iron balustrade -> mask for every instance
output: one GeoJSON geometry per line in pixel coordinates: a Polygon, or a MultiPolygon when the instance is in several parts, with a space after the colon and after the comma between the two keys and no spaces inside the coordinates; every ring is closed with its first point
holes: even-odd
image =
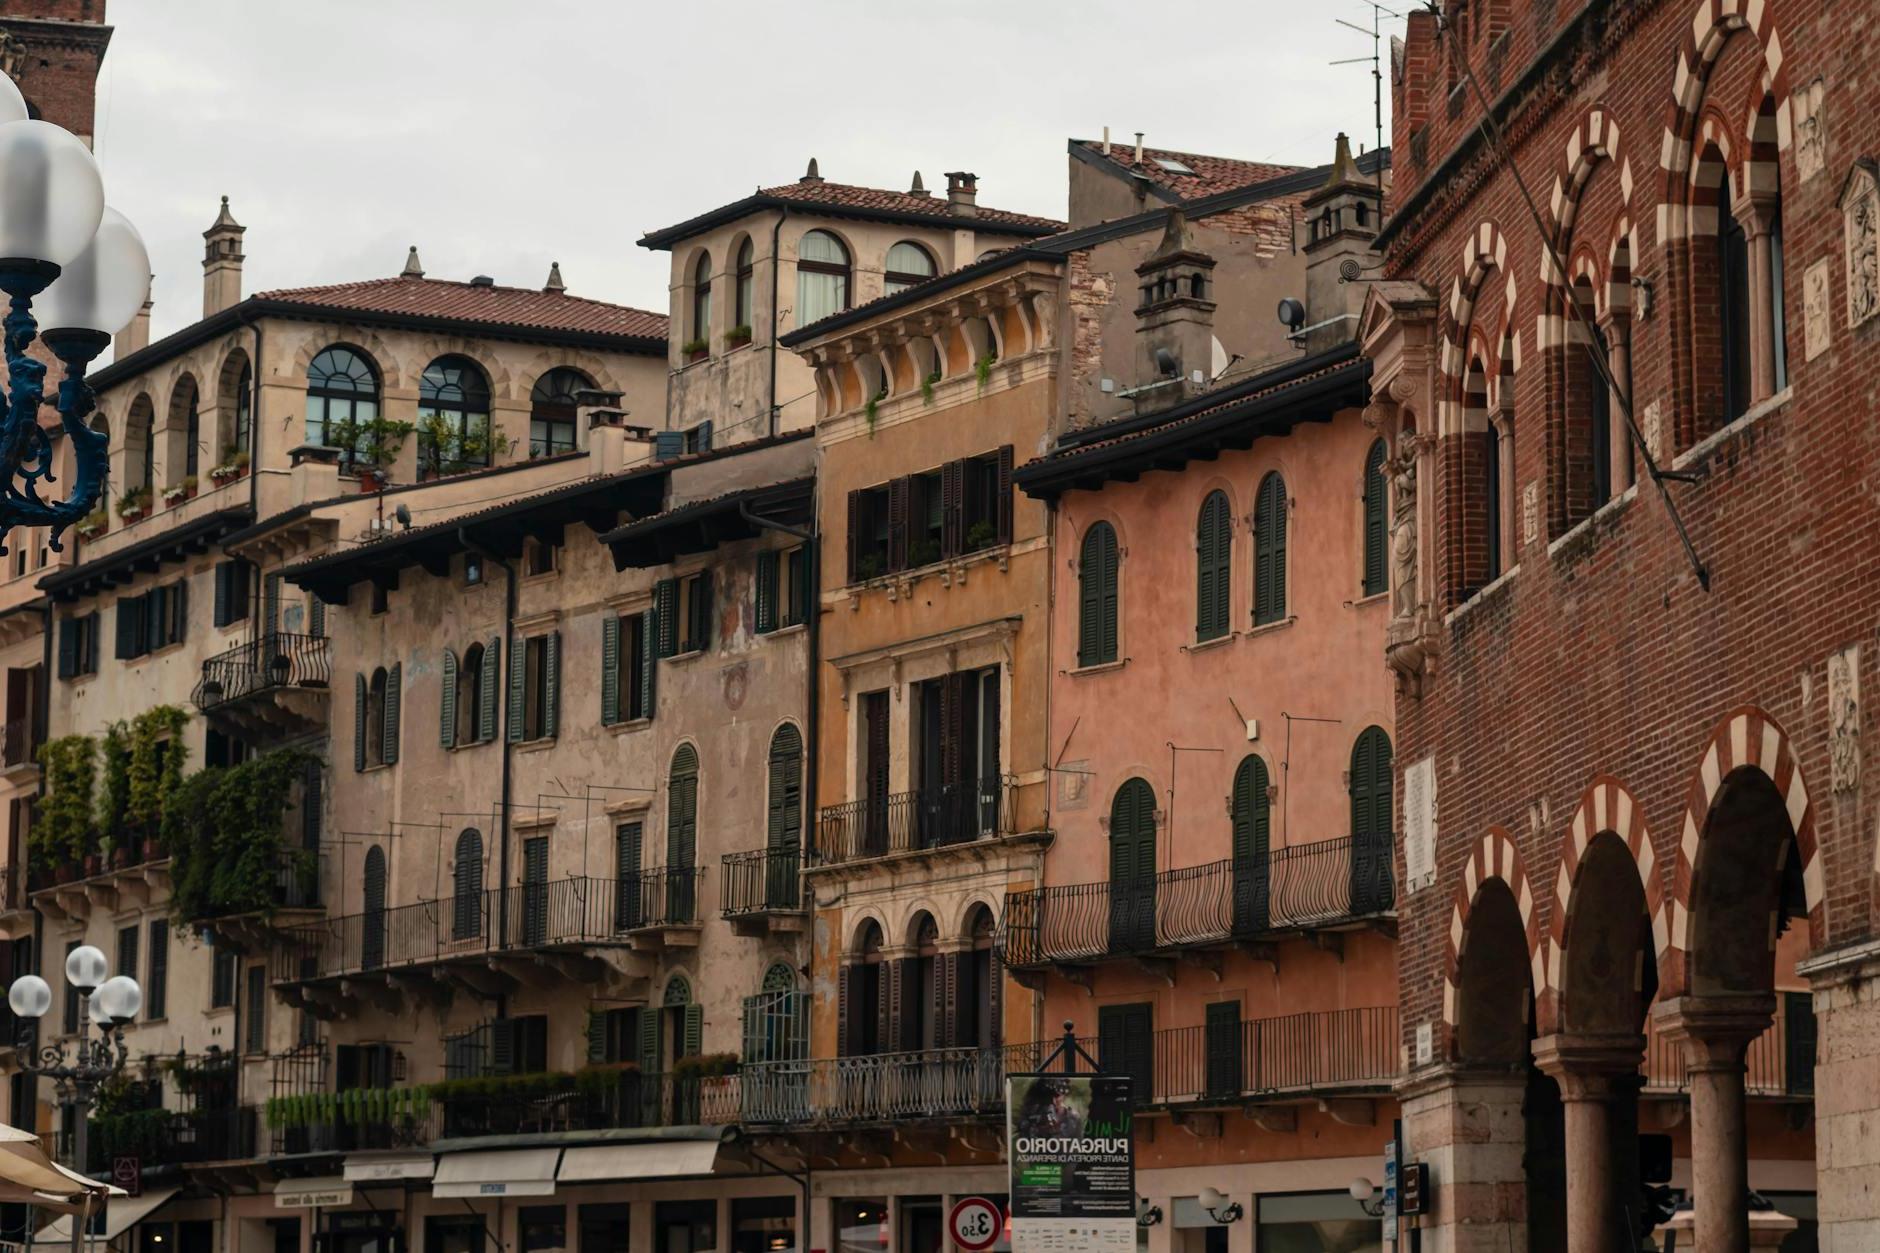
{"type": "Polygon", "coordinates": [[[621,929],[617,920],[619,885],[612,879],[573,877],[561,880],[511,885],[380,910],[344,915],[289,929],[271,959],[271,979],[280,984],[437,962],[491,952],[618,941],[621,929]]]}
{"type": "Polygon", "coordinates": [[[698,925],[699,889],[703,875],[703,869],[693,865],[649,869],[623,878],[615,886],[614,929],[619,932],[698,925]]]}
{"type": "Polygon", "coordinates": [[[721,877],[722,911],[727,917],[758,913],[796,912],[802,908],[799,881],[801,857],[797,848],[765,848],[722,855],[721,877]]]}
{"type": "Polygon", "coordinates": [[[1253,864],[1229,859],[1163,872],[1147,879],[1049,886],[1008,893],[1001,930],[1004,963],[1019,968],[1088,962],[1111,956],[1131,956],[1255,937],[1273,932],[1338,924],[1388,913],[1394,903],[1390,836],[1348,837],[1280,848],[1253,864]]]}
{"type": "Polygon", "coordinates": [[[1163,1104],[1388,1086],[1398,1077],[1400,1040],[1397,1008],[1385,1006],[1297,1014],[1155,1031],[1152,1046],[1152,1092],[1137,1096],[1138,1104],[1163,1104]]]}
{"type": "Polygon", "coordinates": [[[285,632],[268,632],[205,660],[192,699],[199,710],[205,711],[260,692],[287,687],[326,689],[331,677],[329,642],[327,637],[285,632]]]}
{"type": "Polygon", "coordinates": [[[988,776],[977,779],[870,797],[820,809],[812,855],[817,864],[832,865],[959,844],[1011,832],[1015,813],[1016,776],[988,776]]]}
{"type": "Polygon", "coordinates": [[[107,1177],[114,1155],[136,1154],[147,1163],[198,1163],[251,1160],[258,1156],[257,1130],[260,1112],[253,1106],[241,1105],[226,1108],[190,1111],[152,1110],[94,1120],[87,1150],[87,1171],[96,1176],[107,1177]]]}
{"type": "Polygon", "coordinates": [[[643,1073],[629,1067],[600,1082],[559,1075],[523,1076],[461,1081],[479,1090],[449,1093],[435,1103],[442,1113],[437,1132],[446,1139],[491,1135],[546,1134],[614,1129],[733,1124],[739,1121],[739,1083],[737,1075],[710,1076],[643,1073]]]}
{"type": "Polygon", "coordinates": [[[4,736],[0,744],[0,763],[7,769],[36,763],[38,750],[42,742],[33,718],[23,717],[7,720],[0,734],[4,736]]]}
{"type": "Polygon", "coordinates": [[[869,1055],[745,1064],[739,1071],[742,1121],[749,1124],[840,1123],[889,1123],[921,1118],[992,1116],[1004,1113],[1006,1075],[1034,1072],[1052,1046],[1030,1043],[998,1047],[934,1049],[869,1055]]]}
{"type": "MultiPolygon", "coordinates": [[[[1768,1029],[1749,1043],[1745,1057],[1744,1088],[1746,1095],[1762,1097],[1812,1097],[1815,1090],[1815,1042],[1811,1032],[1806,1040],[1798,1037],[1784,1014],[1778,1011],[1768,1029]]],[[[1646,1048],[1642,1068],[1646,1093],[1673,1093],[1687,1090],[1688,1072],[1682,1046],[1660,1035],[1654,1020],[1648,1017],[1645,1024],[1646,1048]]]]}

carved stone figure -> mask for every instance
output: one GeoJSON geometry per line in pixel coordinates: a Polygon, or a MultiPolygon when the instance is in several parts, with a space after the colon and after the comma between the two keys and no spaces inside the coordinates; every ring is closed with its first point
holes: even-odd
{"type": "Polygon", "coordinates": [[[1805,354],[1806,360],[1813,360],[1828,348],[1832,333],[1831,294],[1831,266],[1828,258],[1823,258],[1808,266],[1804,274],[1804,310],[1805,354]]]}
{"type": "Polygon", "coordinates": [[[1861,325],[1880,311],[1880,184],[1873,161],[1863,160],[1855,163],[1844,186],[1840,201],[1844,222],[1844,245],[1846,257],[1847,304],[1849,327],[1861,325]]]}
{"type": "Polygon", "coordinates": [[[1828,694],[1830,727],[1831,789],[1836,793],[1854,790],[1859,785],[1861,765],[1859,734],[1859,646],[1851,646],[1830,656],[1828,662],[1828,694]]]}
{"type": "Polygon", "coordinates": [[[1792,94],[1795,121],[1794,134],[1797,170],[1801,181],[1806,182],[1825,169],[1827,159],[1827,145],[1825,107],[1825,84],[1820,77],[1792,94]]]}
{"type": "Polygon", "coordinates": [[[1417,468],[1420,452],[1427,442],[1414,431],[1406,431],[1399,436],[1395,453],[1387,463],[1392,483],[1393,514],[1392,518],[1393,610],[1395,617],[1413,616],[1419,604],[1417,558],[1417,468]]]}

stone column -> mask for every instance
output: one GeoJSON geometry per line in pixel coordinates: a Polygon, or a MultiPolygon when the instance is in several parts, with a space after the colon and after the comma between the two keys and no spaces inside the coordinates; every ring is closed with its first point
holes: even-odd
{"type": "Polygon", "coordinates": [[[1611,494],[1616,497],[1632,485],[1632,438],[1625,417],[1630,403],[1629,320],[1622,317],[1614,317],[1608,321],[1604,332],[1608,346],[1608,363],[1613,379],[1609,409],[1609,461],[1611,494]]]}
{"type": "Polygon", "coordinates": [[[1744,1058],[1748,1045],[1771,1026],[1775,1005],[1773,994],[1721,997],[1680,997],[1654,1006],[1654,1018],[1664,1039],[1682,1046],[1689,1077],[1692,1125],[1692,1197],[1696,1248],[1708,1253],[1746,1253],[1749,1248],[1747,1154],[1744,1095],[1744,1058]]]}
{"type": "Polygon", "coordinates": [[[1405,1159],[1428,1163],[1433,1194],[1430,1210],[1420,1221],[1422,1253],[1500,1253],[1527,1246],[1525,1076],[1524,1072],[1444,1066],[1418,1072],[1400,1084],[1405,1159]]]}
{"type": "Polygon", "coordinates": [[[1629,1082],[1637,1073],[1645,1049],[1642,1035],[1605,1034],[1553,1034],[1534,1042],[1535,1064],[1559,1083],[1564,1110],[1567,1167],[1567,1248],[1570,1253],[1627,1253],[1637,1245],[1632,1226],[1635,1206],[1626,1204],[1627,1189],[1637,1190],[1637,1177],[1622,1177],[1612,1143],[1613,1107],[1619,1099],[1633,1099],[1629,1082]]]}
{"type": "Polygon", "coordinates": [[[1746,236],[1750,302],[1749,317],[1751,404],[1771,397],[1775,390],[1775,357],[1774,292],[1772,267],[1773,243],[1770,231],[1772,205],[1763,204],[1760,197],[1751,196],[1741,201],[1732,209],[1746,236]]]}
{"type": "Polygon", "coordinates": [[[1822,1253],[1847,1253],[1880,1248],[1880,941],[1870,941],[1810,957],[1796,967],[1812,984],[1818,1039],[1814,1077],[1819,1239],[1822,1253]]]}

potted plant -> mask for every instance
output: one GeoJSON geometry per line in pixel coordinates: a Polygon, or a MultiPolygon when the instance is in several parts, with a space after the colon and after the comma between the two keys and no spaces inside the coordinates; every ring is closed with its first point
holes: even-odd
{"type": "Polygon", "coordinates": [[[179,484],[164,491],[163,500],[167,507],[173,507],[196,496],[198,487],[198,478],[194,475],[187,475],[179,484]]]}
{"type": "Polygon", "coordinates": [[[109,519],[108,509],[102,504],[79,522],[74,529],[82,540],[91,540],[104,533],[108,529],[109,519]]]}
{"type": "Polygon", "coordinates": [[[133,522],[145,516],[149,512],[153,498],[151,490],[148,486],[129,489],[121,495],[117,503],[117,512],[127,522],[133,522]]]}
{"type": "Polygon", "coordinates": [[[688,364],[704,360],[709,354],[709,340],[704,337],[697,337],[686,342],[682,347],[682,354],[688,364]]]}
{"type": "Polygon", "coordinates": [[[751,342],[753,337],[752,328],[747,324],[731,328],[726,337],[727,349],[734,349],[745,346],[751,342]]]}
{"type": "Polygon", "coordinates": [[[517,442],[489,429],[487,423],[461,431],[440,413],[421,418],[419,429],[419,478],[426,480],[492,465],[498,457],[507,456],[517,442]]]}
{"type": "Polygon", "coordinates": [[[250,453],[245,449],[238,449],[233,452],[220,463],[209,471],[209,478],[218,485],[235,480],[246,473],[250,464],[250,453]]]}
{"type": "Polygon", "coordinates": [[[996,527],[990,522],[981,519],[968,528],[965,537],[965,546],[968,551],[976,551],[990,546],[995,542],[997,535],[996,527]]]}
{"type": "Polygon", "coordinates": [[[910,566],[918,567],[934,563],[940,559],[940,544],[930,537],[920,537],[909,541],[908,550],[908,558],[910,566]]]}
{"type": "Polygon", "coordinates": [[[350,417],[329,427],[328,439],[338,447],[360,481],[361,491],[367,493],[380,490],[388,480],[387,472],[415,427],[413,423],[376,417],[365,421],[350,417]]]}

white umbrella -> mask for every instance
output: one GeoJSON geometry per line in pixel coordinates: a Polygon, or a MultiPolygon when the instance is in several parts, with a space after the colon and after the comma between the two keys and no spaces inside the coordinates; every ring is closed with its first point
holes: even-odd
{"type": "Polygon", "coordinates": [[[0,1202],[23,1203],[62,1213],[73,1213],[95,1207],[106,1197],[127,1195],[123,1190],[86,1177],[51,1160],[46,1154],[37,1135],[14,1127],[0,1125],[0,1202]]]}

